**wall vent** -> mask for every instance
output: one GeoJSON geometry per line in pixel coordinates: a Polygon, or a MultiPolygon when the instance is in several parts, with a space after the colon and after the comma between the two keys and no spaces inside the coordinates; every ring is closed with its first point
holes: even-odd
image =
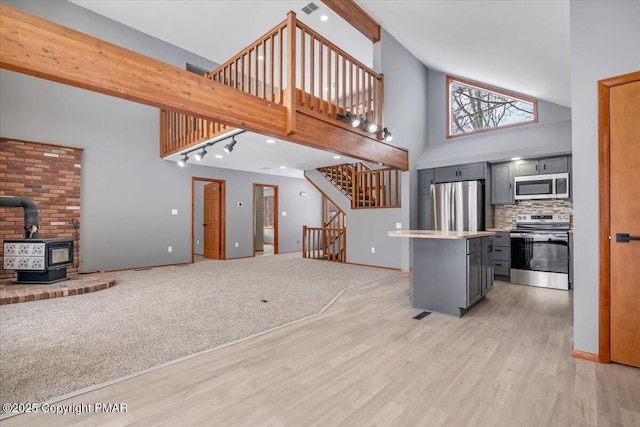
{"type": "Polygon", "coordinates": [[[302,8],[302,12],[303,11],[308,15],[318,9],[318,6],[312,2],[302,8]]]}

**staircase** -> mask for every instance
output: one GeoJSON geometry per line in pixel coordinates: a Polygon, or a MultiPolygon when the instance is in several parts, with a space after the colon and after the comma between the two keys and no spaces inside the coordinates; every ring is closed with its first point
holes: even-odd
{"type": "Polygon", "coordinates": [[[399,181],[400,175],[398,169],[388,168],[373,169],[363,162],[352,164],[344,164],[318,168],[318,171],[350,200],[352,209],[367,208],[395,208],[400,207],[400,200],[399,181]]]}
{"type": "Polygon", "coordinates": [[[319,259],[336,262],[346,262],[346,217],[345,213],[325,196],[323,196],[323,218],[325,218],[322,228],[315,228],[303,226],[303,258],[319,259]]]}

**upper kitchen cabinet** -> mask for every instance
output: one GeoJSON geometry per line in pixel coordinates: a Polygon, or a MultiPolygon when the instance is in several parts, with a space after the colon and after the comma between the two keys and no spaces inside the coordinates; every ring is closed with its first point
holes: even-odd
{"type": "Polygon", "coordinates": [[[491,205],[514,204],[514,190],[513,190],[515,171],[515,162],[507,162],[503,163],[491,164],[491,205]]]}
{"type": "Polygon", "coordinates": [[[539,159],[524,160],[516,162],[515,176],[521,176],[543,174],[548,174],[568,172],[569,170],[569,165],[568,156],[557,156],[559,157],[554,157],[539,159]]]}
{"type": "Polygon", "coordinates": [[[464,181],[485,179],[487,163],[482,162],[475,163],[443,167],[434,169],[434,183],[464,181]]]}

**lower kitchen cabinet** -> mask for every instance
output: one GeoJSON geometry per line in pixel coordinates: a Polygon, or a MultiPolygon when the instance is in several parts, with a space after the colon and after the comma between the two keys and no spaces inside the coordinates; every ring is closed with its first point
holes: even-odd
{"type": "Polygon", "coordinates": [[[479,232],[480,237],[458,238],[413,238],[413,252],[414,264],[411,285],[411,301],[414,308],[448,314],[460,317],[475,304],[487,295],[493,286],[493,237],[484,232],[479,232]]]}
{"type": "Polygon", "coordinates": [[[510,280],[510,259],[511,255],[510,248],[510,232],[497,232],[494,237],[493,252],[493,261],[494,277],[497,279],[508,281],[510,280]]]}

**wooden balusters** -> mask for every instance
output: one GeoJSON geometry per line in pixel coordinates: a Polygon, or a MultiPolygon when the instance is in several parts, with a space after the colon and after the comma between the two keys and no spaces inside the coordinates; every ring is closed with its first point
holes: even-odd
{"type": "Polygon", "coordinates": [[[302,258],[319,259],[337,262],[346,262],[346,228],[316,228],[303,226],[302,251],[302,258]]]}

